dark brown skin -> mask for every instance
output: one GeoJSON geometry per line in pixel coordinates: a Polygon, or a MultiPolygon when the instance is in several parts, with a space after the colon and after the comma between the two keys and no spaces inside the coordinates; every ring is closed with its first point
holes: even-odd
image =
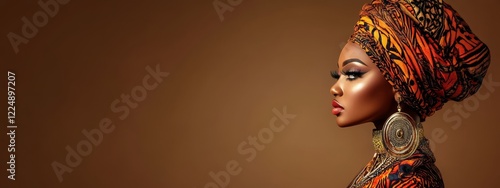
{"type": "MultiPolygon", "coordinates": [[[[386,119],[392,114],[397,111],[397,104],[396,100],[400,96],[385,79],[380,71],[362,48],[358,45],[351,42],[348,42],[343,49],[339,57],[337,75],[332,75],[337,78],[337,82],[331,87],[330,92],[338,103],[344,108],[337,116],[336,121],[339,127],[347,127],[370,122],[374,123],[376,129],[381,129],[386,119]]],[[[402,111],[409,113],[415,120],[418,124],[419,120],[418,115],[409,108],[402,104],[402,111]]]]}

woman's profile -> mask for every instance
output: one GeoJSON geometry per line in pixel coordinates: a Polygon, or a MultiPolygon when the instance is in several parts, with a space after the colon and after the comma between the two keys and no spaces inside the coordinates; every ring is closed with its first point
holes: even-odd
{"type": "Polygon", "coordinates": [[[330,73],[337,80],[330,90],[334,97],[332,113],[336,116],[336,121],[339,127],[347,127],[369,122],[373,123],[375,127],[373,131],[374,156],[352,181],[348,187],[444,187],[441,173],[435,164],[435,158],[424,135],[424,121],[442,107],[449,100],[460,101],[476,93],[482,82],[490,63],[490,55],[488,47],[475,35],[462,17],[448,4],[440,0],[374,0],[362,7],[360,18],[355,25],[353,33],[341,52],[335,70],[330,73]]]}

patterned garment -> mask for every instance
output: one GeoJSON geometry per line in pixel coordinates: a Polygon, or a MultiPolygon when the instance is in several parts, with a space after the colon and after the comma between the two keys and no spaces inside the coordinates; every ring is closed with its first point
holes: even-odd
{"type": "Polygon", "coordinates": [[[453,8],[441,0],[374,0],[369,4],[365,4],[360,13],[360,19],[355,26],[355,31],[349,40],[360,45],[367,53],[381,71],[386,79],[401,95],[403,102],[419,113],[422,122],[436,111],[442,108],[443,104],[449,100],[460,101],[473,94],[479,89],[490,63],[490,53],[488,48],[471,30],[467,24],[453,8]]]}
{"type": "Polygon", "coordinates": [[[406,159],[397,159],[384,152],[383,146],[380,144],[382,138],[380,130],[374,130],[373,135],[373,140],[376,153],[373,158],[359,174],[348,187],[357,188],[357,187],[370,188],[393,188],[400,187],[423,188],[442,188],[444,185],[440,172],[434,163],[435,161],[433,154],[429,148],[428,141],[423,136],[420,140],[420,144],[416,152],[406,159]]]}

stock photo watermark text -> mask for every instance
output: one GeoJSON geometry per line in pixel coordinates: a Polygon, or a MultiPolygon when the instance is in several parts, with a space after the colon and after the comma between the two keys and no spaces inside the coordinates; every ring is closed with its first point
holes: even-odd
{"type": "Polygon", "coordinates": [[[64,5],[70,2],[70,0],[46,0],[48,1],[39,0],[38,3],[40,9],[31,16],[23,16],[21,19],[22,25],[19,34],[14,32],[10,32],[6,35],[15,53],[19,53],[19,46],[22,44],[28,44],[29,40],[35,37],[38,33],[39,29],[43,28],[49,22],[49,18],[55,17],[59,11],[60,5],[64,5]]]}
{"type": "Polygon", "coordinates": [[[214,8],[221,22],[225,21],[224,20],[224,13],[228,11],[230,12],[234,11],[235,7],[239,6],[243,1],[244,0],[214,0],[213,3],[214,8]]]}
{"type": "Polygon", "coordinates": [[[9,172],[7,178],[11,180],[15,180],[16,172],[16,130],[17,128],[16,119],[16,74],[11,71],[7,71],[7,100],[8,98],[7,105],[7,115],[8,115],[6,128],[9,141],[7,150],[9,154],[9,160],[7,163],[8,168],[7,171],[9,172]]]}
{"type": "MultiPolygon", "coordinates": [[[[447,123],[453,123],[451,126],[451,130],[456,130],[462,126],[462,121],[470,117],[472,113],[478,110],[480,105],[480,102],[488,99],[492,96],[495,91],[495,87],[500,87],[500,82],[495,82],[493,79],[493,75],[489,74],[483,81],[481,89],[471,96],[467,98],[462,102],[453,104],[453,108],[450,108],[445,111],[443,115],[443,120],[447,123]]],[[[429,140],[430,146],[432,150],[436,150],[436,144],[441,144],[447,141],[449,134],[442,128],[436,127],[431,130],[431,136],[429,140]]]]}
{"type": "MultiPolygon", "coordinates": [[[[82,163],[84,157],[88,156],[92,153],[93,149],[101,144],[106,134],[112,133],[115,129],[117,124],[113,120],[113,118],[107,117],[103,117],[99,122],[96,128],[90,130],[84,129],[80,131],[83,137],[79,142],[72,146],[68,144],[65,148],[66,152],[65,160],[61,162],[56,160],[51,163],[51,166],[59,182],[64,180],[63,175],[70,173],[82,163]]],[[[130,114],[131,110],[137,108],[140,102],[144,101],[146,98],[148,93],[157,88],[159,84],[163,82],[163,78],[167,77],[169,73],[160,71],[160,64],[157,64],[154,70],[151,66],[146,66],[147,74],[142,79],[142,84],[132,88],[129,94],[125,93],[122,93],[119,98],[112,101],[110,105],[110,110],[117,115],[119,120],[125,120],[130,114]]]]}
{"type": "MultiPolygon", "coordinates": [[[[274,115],[270,120],[268,126],[259,130],[256,136],[248,136],[246,141],[242,141],[237,147],[237,151],[240,155],[245,156],[245,160],[249,163],[253,161],[256,157],[259,151],[265,150],[267,144],[270,144],[274,139],[275,133],[281,132],[291,123],[289,119],[294,119],[297,115],[287,113],[287,106],[284,106],[281,111],[275,108],[271,109],[274,115]]],[[[238,161],[233,159],[226,162],[226,167],[222,170],[217,172],[211,171],[208,174],[213,181],[207,182],[204,186],[204,188],[224,188],[228,186],[230,182],[231,176],[236,176],[240,174],[243,169],[238,161]]]]}

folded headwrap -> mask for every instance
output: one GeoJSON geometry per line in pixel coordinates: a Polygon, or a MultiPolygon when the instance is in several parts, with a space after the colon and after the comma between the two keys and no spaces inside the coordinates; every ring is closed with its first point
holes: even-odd
{"type": "Polygon", "coordinates": [[[422,121],[439,109],[449,100],[460,101],[473,94],[478,90],[487,71],[490,61],[489,48],[474,35],[468,25],[452,7],[441,0],[374,0],[369,4],[365,4],[360,13],[360,19],[354,27],[355,31],[349,40],[360,45],[375,63],[386,79],[401,95],[403,102],[418,112],[422,121]]]}

